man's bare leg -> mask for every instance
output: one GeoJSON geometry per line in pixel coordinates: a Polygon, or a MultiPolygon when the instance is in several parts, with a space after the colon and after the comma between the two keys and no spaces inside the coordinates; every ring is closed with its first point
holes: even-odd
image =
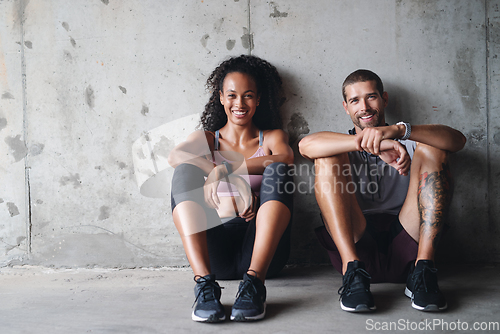
{"type": "Polygon", "coordinates": [[[316,198],[324,219],[326,227],[336,245],[342,260],[343,285],[339,290],[341,297],[341,308],[346,311],[353,312],[368,312],[376,309],[370,289],[370,276],[364,269],[364,264],[360,262],[356,250],[355,244],[362,236],[366,227],[366,222],[355,196],[355,189],[348,189],[351,181],[349,157],[346,153],[338,156],[315,159],[315,170],[316,174],[315,187],[316,198]]]}
{"type": "Polygon", "coordinates": [[[419,144],[412,160],[411,175],[410,185],[406,199],[399,216],[403,226],[413,239],[417,241],[419,245],[417,260],[434,260],[437,246],[447,215],[448,209],[451,201],[453,188],[451,175],[449,171],[448,162],[448,154],[441,150],[423,144],[419,144]]]}
{"type": "Polygon", "coordinates": [[[452,180],[448,165],[448,154],[444,151],[425,145],[419,144],[412,161],[410,185],[405,203],[400,213],[400,221],[409,234],[419,243],[418,252],[414,270],[408,280],[405,294],[412,299],[412,307],[424,311],[439,311],[447,308],[446,301],[437,284],[437,271],[434,267],[434,260],[438,242],[444,226],[452,196],[452,180]]]}
{"type": "Polygon", "coordinates": [[[366,227],[366,221],[361,211],[354,192],[349,192],[348,183],[352,181],[349,173],[343,173],[345,168],[349,168],[349,159],[347,154],[342,154],[337,156],[315,159],[315,189],[316,199],[323,217],[326,227],[334,242],[341,256],[343,265],[342,272],[344,274],[347,267],[347,263],[359,259],[356,251],[355,244],[362,236],[366,227]]]}

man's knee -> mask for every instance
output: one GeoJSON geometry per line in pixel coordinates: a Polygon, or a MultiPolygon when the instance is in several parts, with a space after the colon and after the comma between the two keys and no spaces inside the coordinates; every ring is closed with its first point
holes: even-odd
{"type": "Polygon", "coordinates": [[[316,175],[327,176],[334,176],[345,175],[344,170],[349,168],[349,159],[347,153],[337,155],[328,157],[314,159],[316,175]]]}
{"type": "Polygon", "coordinates": [[[439,169],[442,164],[448,162],[449,152],[444,150],[439,149],[425,144],[420,143],[415,149],[414,158],[420,159],[424,163],[430,163],[435,164],[439,169]]]}

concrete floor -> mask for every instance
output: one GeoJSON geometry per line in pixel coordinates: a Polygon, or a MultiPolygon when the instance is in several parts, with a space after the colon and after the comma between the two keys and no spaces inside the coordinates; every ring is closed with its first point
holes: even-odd
{"type": "MultiPolygon", "coordinates": [[[[78,269],[65,270],[26,266],[0,269],[0,333],[142,333],[352,333],[373,332],[391,324],[401,332],[416,330],[420,332],[450,332],[454,329],[464,332],[466,324],[470,332],[475,322],[491,323],[496,321],[496,333],[498,329],[500,305],[500,265],[464,265],[440,267],[440,285],[448,299],[449,309],[442,313],[422,313],[411,308],[410,300],[404,296],[404,284],[373,284],[372,289],[378,310],[371,314],[352,314],[342,311],[339,306],[337,291],[341,284],[341,276],[330,266],[299,268],[286,268],[281,277],[266,281],[268,296],[267,316],[263,321],[252,323],[233,323],[229,321],[219,324],[204,324],[191,321],[190,316],[193,299],[193,283],[191,269],[142,269],[128,270],[78,269]],[[436,327],[430,327],[435,322],[436,327]]],[[[229,314],[239,281],[219,281],[223,289],[222,302],[229,314]]]]}

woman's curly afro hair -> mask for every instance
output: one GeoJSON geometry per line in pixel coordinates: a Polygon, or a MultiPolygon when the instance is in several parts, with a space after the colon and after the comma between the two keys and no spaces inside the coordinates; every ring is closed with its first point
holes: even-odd
{"type": "Polygon", "coordinates": [[[211,94],[210,98],[201,117],[201,125],[205,131],[216,131],[223,127],[227,122],[227,118],[223,106],[220,102],[220,97],[219,93],[223,88],[223,82],[227,74],[235,72],[244,73],[250,75],[256,83],[258,91],[260,95],[260,103],[253,118],[253,122],[259,130],[276,129],[282,129],[282,122],[279,108],[285,100],[282,89],[282,81],[275,67],[268,62],[256,56],[241,55],[237,57],[233,57],[221,63],[212,73],[207,80],[206,85],[211,94]]]}

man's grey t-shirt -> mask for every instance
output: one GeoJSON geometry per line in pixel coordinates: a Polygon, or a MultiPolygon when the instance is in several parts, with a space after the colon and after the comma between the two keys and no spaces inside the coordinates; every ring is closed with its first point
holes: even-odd
{"type": "MultiPolygon", "coordinates": [[[[410,173],[406,176],[400,175],[397,170],[384,162],[377,156],[361,151],[348,152],[351,166],[351,174],[353,183],[348,185],[344,191],[351,192],[355,192],[359,204],[363,214],[371,214],[386,213],[396,215],[398,214],[405,200],[410,180],[410,173]]],[[[406,149],[412,160],[416,146],[416,142],[411,140],[398,140],[406,149]]]]}

